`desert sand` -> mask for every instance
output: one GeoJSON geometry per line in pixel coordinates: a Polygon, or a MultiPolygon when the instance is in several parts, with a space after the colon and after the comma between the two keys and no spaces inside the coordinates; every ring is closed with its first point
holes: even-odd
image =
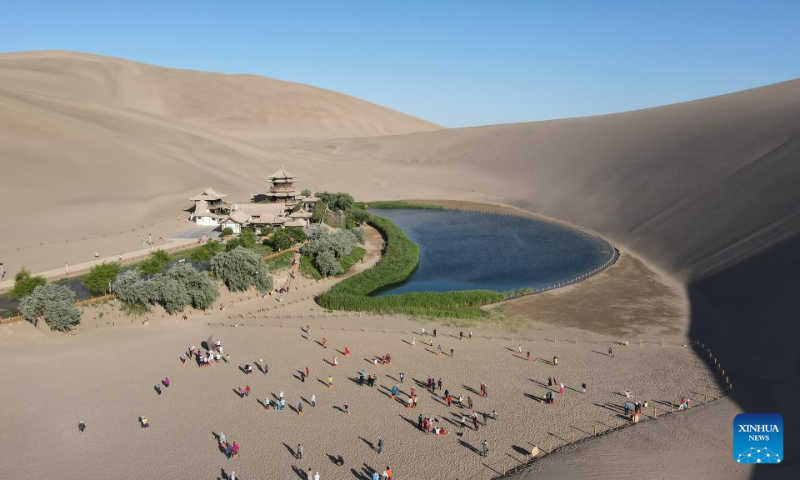
{"type": "MultiPolygon", "coordinates": [[[[224,75],[167,69],[68,51],[0,55],[0,191],[6,208],[0,254],[11,274],[24,265],[36,271],[91,260],[95,251],[104,256],[140,247],[142,236],[158,226],[157,235],[165,238],[186,228],[186,198],[209,185],[242,202],[265,187],[265,176],[284,163],[299,175],[301,185],[316,190],[349,191],[360,199],[449,199],[506,205],[596,230],[647,266],[653,277],[676,289],[686,312],[665,323],[681,322],[688,338],[708,343],[728,367],[735,384],[726,416],[708,408],[691,411],[692,424],[704,425],[717,442],[688,438],[682,443],[702,461],[712,449],[721,460],[728,452],[730,418],[738,411],[782,412],[789,429],[800,426],[791,401],[798,394],[795,380],[800,371],[798,314],[800,203],[800,80],[682,104],[611,115],[522,124],[448,129],[336,93],[245,75],[224,75]]],[[[153,382],[175,352],[208,333],[175,329],[179,338],[157,336],[163,357],[126,374],[153,382]]],[[[43,344],[65,349],[60,338],[28,340],[23,325],[6,328],[2,335],[21,340],[3,354],[19,362],[36,362],[43,344]]],[[[550,456],[546,465],[586,460],[611,439],[623,434],[612,434],[566,454],[550,456]]],[[[791,475],[798,464],[788,460],[779,470],[740,472],[753,478],[791,475]]],[[[728,478],[732,473],[721,461],[709,463],[703,477],[728,478]]],[[[659,421],[646,425],[652,435],[670,439],[674,428],[659,421]]],[[[658,468],[665,458],[639,451],[640,463],[658,468]]],[[[786,458],[799,458],[798,441],[787,437],[786,458]]],[[[594,475],[613,479],[618,470],[595,464],[594,475]]],[[[82,352],[114,348],[83,337],[74,340],[91,342],[82,352]]],[[[561,311],[544,296],[528,301],[561,311]]],[[[506,308],[523,316],[532,308],[512,304],[506,308]]],[[[256,339],[238,345],[248,355],[256,339]]],[[[628,292],[623,282],[613,289],[621,296],[628,292]]],[[[78,420],[58,418],[71,425],[78,420]]]]}

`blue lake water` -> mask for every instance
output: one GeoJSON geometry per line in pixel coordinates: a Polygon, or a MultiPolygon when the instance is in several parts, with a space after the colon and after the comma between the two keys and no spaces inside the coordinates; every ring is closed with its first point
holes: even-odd
{"type": "Polygon", "coordinates": [[[387,218],[399,226],[420,248],[420,262],[417,270],[406,282],[382,291],[380,295],[427,291],[447,291],[480,289],[507,291],[522,288],[544,288],[573,278],[603,265],[613,254],[613,247],[602,239],[550,222],[512,216],[453,210],[388,209],[371,211],[375,214],[387,218]]]}

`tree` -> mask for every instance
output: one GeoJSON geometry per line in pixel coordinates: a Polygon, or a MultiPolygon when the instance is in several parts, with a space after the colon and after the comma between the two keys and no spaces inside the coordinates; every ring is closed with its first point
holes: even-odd
{"type": "Polygon", "coordinates": [[[277,251],[285,250],[292,247],[296,243],[293,234],[286,229],[278,229],[267,239],[266,244],[272,248],[277,251]]]}
{"type": "Polygon", "coordinates": [[[302,228],[296,227],[287,227],[285,230],[288,235],[293,239],[295,243],[299,243],[304,241],[307,239],[307,235],[305,233],[302,228]]]}
{"type": "Polygon", "coordinates": [[[272,288],[272,279],[269,273],[268,268],[259,255],[242,247],[238,247],[228,252],[220,253],[212,259],[211,266],[216,277],[222,281],[230,291],[243,291],[255,286],[260,293],[264,293],[272,288]]]}
{"type": "Polygon", "coordinates": [[[160,249],[151,253],[151,256],[146,260],[140,264],[140,270],[144,273],[149,275],[162,274],[166,266],[167,266],[171,263],[171,259],[168,253],[160,249]]]}
{"type": "Polygon", "coordinates": [[[312,222],[320,222],[323,218],[325,210],[325,204],[321,201],[316,203],[312,211],[312,216],[311,218],[312,222]]]}
{"type": "Polygon", "coordinates": [[[29,271],[23,267],[15,276],[15,282],[13,287],[8,294],[12,298],[21,299],[30,294],[34,291],[36,287],[45,285],[47,282],[45,278],[41,276],[32,276],[29,271]]]}
{"type": "Polygon", "coordinates": [[[343,272],[340,262],[337,260],[332,252],[326,250],[316,257],[315,263],[318,271],[325,277],[338,274],[343,272]]]}
{"type": "Polygon", "coordinates": [[[36,325],[41,317],[51,329],[61,331],[69,331],[80,322],[81,311],[75,306],[75,295],[67,286],[55,284],[38,285],[32,292],[21,299],[19,309],[26,320],[36,325]]]}
{"type": "Polygon", "coordinates": [[[223,229],[222,228],[221,235],[224,237],[229,236],[234,234],[233,229],[229,227],[227,227],[223,229]]]}
{"type": "Polygon", "coordinates": [[[308,197],[312,196],[311,195],[311,191],[308,189],[303,189],[301,192],[301,196],[308,197]]]}
{"type": "Polygon", "coordinates": [[[170,314],[181,311],[191,302],[191,298],[185,286],[178,280],[167,275],[160,275],[150,281],[155,283],[157,287],[158,297],[157,302],[170,314]]]}
{"type": "Polygon", "coordinates": [[[318,192],[316,195],[319,199],[327,205],[329,209],[345,211],[349,209],[354,201],[354,199],[350,194],[342,192],[335,193],[325,192],[318,192]]]}
{"type": "Polygon", "coordinates": [[[347,212],[346,221],[347,219],[348,224],[352,223],[356,226],[360,226],[369,220],[370,214],[363,209],[359,208],[353,208],[347,212]]]}
{"type": "Polygon", "coordinates": [[[142,278],[143,272],[138,269],[133,269],[121,273],[113,284],[112,287],[117,299],[122,302],[131,305],[143,305],[149,309],[149,306],[156,303],[160,297],[157,284],[151,280],[146,280],[142,278]]]}
{"type": "Polygon", "coordinates": [[[90,270],[80,281],[94,294],[106,294],[111,283],[114,282],[119,274],[121,267],[119,263],[109,263],[103,262],[102,264],[94,266],[90,270]]]}
{"type": "Polygon", "coordinates": [[[180,282],[185,288],[193,307],[204,310],[210,308],[219,295],[218,287],[206,272],[200,272],[196,270],[190,265],[182,265],[172,268],[167,275],[171,278],[180,282]]]}
{"type": "Polygon", "coordinates": [[[245,229],[242,233],[240,239],[240,243],[242,247],[253,249],[258,243],[256,235],[254,231],[249,229],[245,229]]]}
{"type": "Polygon", "coordinates": [[[215,240],[212,240],[193,250],[190,256],[190,260],[195,263],[209,263],[213,256],[224,249],[223,245],[215,240]]]}

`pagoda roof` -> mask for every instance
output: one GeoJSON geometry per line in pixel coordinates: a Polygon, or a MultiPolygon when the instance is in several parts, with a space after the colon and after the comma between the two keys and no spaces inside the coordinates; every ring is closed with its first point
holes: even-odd
{"type": "Polygon", "coordinates": [[[314,215],[310,212],[305,211],[301,210],[296,211],[298,212],[294,212],[289,215],[289,217],[294,218],[299,218],[303,219],[310,218],[314,215]]]}
{"type": "Polygon", "coordinates": [[[283,167],[268,177],[269,180],[283,179],[288,180],[297,178],[296,176],[289,172],[283,167]]]}
{"type": "Polygon", "coordinates": [[[200,194],[190,198],[191,201],[213,201],[220,200],[228,195],[217,192],[211,187],[207,187],[200,194]]]}

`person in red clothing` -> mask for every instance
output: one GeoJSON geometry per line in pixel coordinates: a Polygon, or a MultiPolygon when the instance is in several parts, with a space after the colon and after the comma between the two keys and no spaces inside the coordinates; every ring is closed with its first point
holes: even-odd
{"type": "Polygon", "coordinates": [[[251,388],[248,384],[245,389],[245,396],[248,396],[249,398],[249,394],[251,390],[251,388]]]}
{"type": "Polygon", "coordinates": [[[344,350],[344,355],[347,356],[351,353],[351,350],[346,346],[344,350]]]}

